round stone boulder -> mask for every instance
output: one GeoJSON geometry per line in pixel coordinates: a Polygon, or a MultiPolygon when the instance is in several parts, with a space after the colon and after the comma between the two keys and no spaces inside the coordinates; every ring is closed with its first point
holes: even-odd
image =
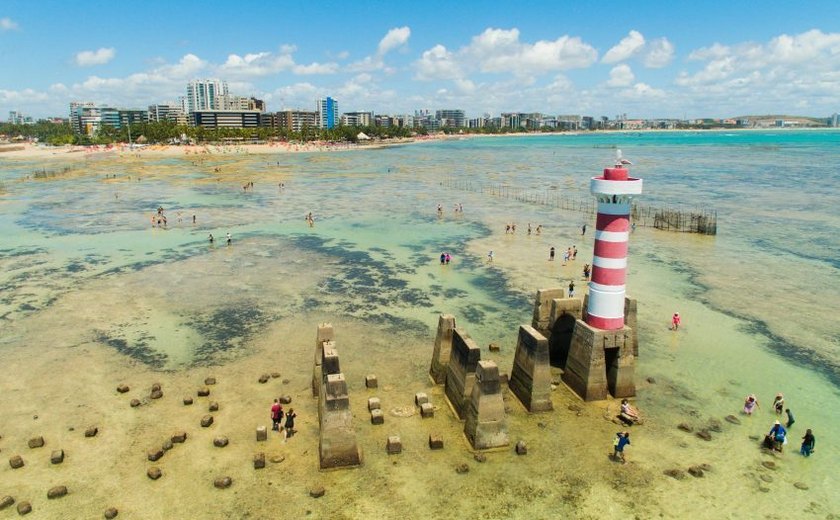
{"type": "Polygon", "coordinates": [[[104,513],[104,518],[110,520],[117,517],[119,513],[117,509],[117,508],[112,507],[107,509],[106,509],[104,513]]]}
{"type": "Polygon", "coordinates": [[[212,415],[206,415],[201,418],[200,423],[202,427],[208,427],[212,425],[214,421],[214,419],[212,415]]]}
{"type": "Polygon", "coordinates": [[[193,403],[193,398],[191,397],[184,397],[183,400],[183,404],[186,406],[192,405],[193,403]]]}
{"type": "Polygon", "coordinates": [[[4,496],[0,501],[0,510],[6,509],[14,504],[15,500],[12,496],[4,496]]]}
{"type": "Polygon", "coordinates": [[[706,441],[711,441],[712,439],[711,433],[708,430],[704,429],[699,431],[694,434],[699,438],[700,438],[706,441]]]}
{"type": "Polygon", "coordinates": [[[808,490],[809,488],[809,486],[805,483],[797,481],[793,484],[795,488],[802,490],[808,490]]]}
{"type": "Polygon", "coordinates": [[[53,487],[48,491],[47,495],[48,499],[54,499],[62,497],[68,494],[68,490],[66,486],[61,485],[53,487]]]}
{"type": "Polygon", "coordinates": [[[154,383],[151,388],[151,392],[160,391],[162,390],[162,387],[160,383],[154,383]]]}
{"type": "Polygon", "coordinates": [[[278,401],[282,404],[291,404],[292,401],[292,397],[288,395],[283,395],[278,398],[278,401]]]}
{"type": "Polygon", "coordinates": [[[229,488],[233,482],[231,478],[227,476],[222,477],[214,479],[214,485],[216,488],[223,489],[229,488]]]}
{"type": "Polygon", "coordinates": [[[270,378],[270,375],[268,374],[263,374],[259,377],[258,381],[260,384],[264,384],[267,383],[270,378]]]}
{"type": "Polygon", "coordinates": [[[223,436],[219,436],[219,437],[214,438],[213,442],[214,446],[222,448],[227,446],[229,444],[229,440],[227,437],[223,436]]]}
{"type": "Polygon", "coordinates": [[[172,449],[173,447],[173,443],[170,439],[166,439],[168,440],[165,440],[162,446],[163,451],[168,451],[172,449]]]}
{"type": "Polygon", "coordinates": [[[214,401],[215,402],[210,402],[208,406],[208,411],[213,412],[218,411],[219,409],[219,403],[214,401]]]}
{"type": "Polygon", "coordinates": [[[18,514],[22,516],[27,514],[31,512],[32,510],[31,504],[27,501],[25,501],[18,503],[17,508],[17,510],[18,514]]]}
{"type": "Polygon", "coordinates": [[[29,449],[30,448],[39,448],[44,446],[45,444],[44,438],[41,436],[31,438],[28,442],[29,449]]]}
{"type": "Polygon", "coordinates": [[[159,479],[162,475],[162,471],[157,467],[150,467],[147,471],[147,475],[151,480],[155,480],[159,479]]]}
{"type": "Polygon", "coordinates": [[[21,456],[17,455],[15,455],[9,459],[9,463],[12,469],[18,469],[24,466],[24,461],[21,456]]]}
{"type": "Polygon", "coordinates": [[[153,462],[158,460],[163,457],[164,453],[163,449],[157,448],[148,451],[147,456],[148,460],[153,462]]]}
{"type": "Polygon", "coordinates": [[[727,415],[725,418],[726,421],[732,424],[736,425],[740,425],[742,423],[741,422],[739,418],[733,415],[727,415]]]}
{"type": "Polygon", "coordinates": [[[141,405],[141,401],[135,398],[130,401],[130,406],[133,408],[137,407],[141,405]]]}
{"type": "Polygon", "coordinates": [[[200,397],[205,397],[210,395],[210,389],[206,387],[205,387],[198,389],[197,394],[200,397]]]}
{"type": "Polygon", "coordinates": [[[318,486],[312,487],[309,491],[309,495],[313,498],[319,498],[324,496],[326,491],[324,487],[325,486],[318,486]]]}
{"type": "Polygon", "coordinates": [[[207,385],[215,385],[216,383],[216,378],[211,376],[206,378],[205,377],[204,384],[207,385]]]}
{"type": "Polygon", "coordinates": [[[127,385],[125,384],[121,384],[115,389],[120,393],[127,393],[130,389],[131,388],[127,385]]]}
{"type": "Polygon", "coordinates": [[[455,468],[456,473],[460,474],[464,474],[469,472],[469,466],[465,463],[460,463],[462,464],[458,464],[455,468]]]}
{"type": "Polygon", "coordinates": [[[663,472],[664,474],[677,480],[683,480],[685,477],[685,472],[680,469],[674,468],[672,469],[668,469],[663,472]]]}
{"type": "Polygon", "coordinates": [[[150,398],[153,399],[159,399],[163,397],[163,395],[162,391],[158,389],[159,390],[153,390],[150,394],[150,398]]]}
{"type": "Polygon", "coordinates": [[[184,431],[178,431],[171,436],[170,440],[174,443],[184,443],[187,437],[187,433],[184,431]]]}

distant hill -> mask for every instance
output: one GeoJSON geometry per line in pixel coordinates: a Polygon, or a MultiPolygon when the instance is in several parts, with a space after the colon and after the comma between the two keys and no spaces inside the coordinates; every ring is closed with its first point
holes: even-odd
{"type": "Polygon", "coordinates": [[[765,120],[777,120],[782,119],[788,121],[808,121],[816,123],[825,124],[826,117],[799,116],[795,115],[743,115],[741,116],[735,116],[731,119],[746,119],[754,121],[765,120]]]}

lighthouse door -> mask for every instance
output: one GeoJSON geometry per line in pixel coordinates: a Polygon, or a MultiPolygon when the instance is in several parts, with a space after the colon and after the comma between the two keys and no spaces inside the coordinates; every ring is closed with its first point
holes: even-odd
{"type": "Polygon", "coordinates": [[[620,348],[618,347],[604,348],[606,376],[608,389],[609,393],[614,396],[616,395],[616,384],[618,380],[619,364],[619,356],[620,348]]]}

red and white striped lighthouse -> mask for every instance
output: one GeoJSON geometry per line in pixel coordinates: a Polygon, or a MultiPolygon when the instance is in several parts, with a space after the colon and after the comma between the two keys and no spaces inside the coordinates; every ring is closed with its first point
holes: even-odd
{"type": "Polygon", "coordinates": [[[587,324],[597,329],[608,330],[621,329],[624,325],[625,285],[626,277],[628,244],[630,228],[630,206],[632,197],[642,193],[642,179],[629,177],[628,165],[632,164],[621,156],[621,151],[617,150],[615,167],[605,168],[602,176],[592,178],[590,188],[598,203],[593,264],[589,292],[586,320],[587,324]]]}

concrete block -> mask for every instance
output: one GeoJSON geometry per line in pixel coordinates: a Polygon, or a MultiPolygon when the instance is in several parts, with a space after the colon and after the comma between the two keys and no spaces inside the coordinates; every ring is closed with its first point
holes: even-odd
{"type": "Polygon", "coordinates": [[[430,371],[430,375],[435,384],[443,384],[445,381],[451,353],[453,333],[456,327],[454,316],[447,314],[441,314],[439,319],[430,371]]]}
{"type": "Polygon", "coordinates": [[[371,411],[375,409],[380,409],[381,407],[380,399],[377,397],[372,397],[368,399],[368,410],[371,411]]]}
{"type": "Polygon", "coordinates": [[[371,388],[369,389],[377,388],[378,386],[378,380],[376,375],[371,374],[366,376],[365,377],[365,384],[366,388],[371,388]]]}
{"type": "Polygon", "coordinates": [[[375,425],[379,425],[384,424],[384,414],[382,410],[377,408],[370,411],[371,420],[371,424],[375,425]]]}
{"type": "Polygon", "coordinates": [[[415,394],[415,405],[420,406],[425,403],[428,403],[429,401],[427,394],[423,392],[419,392],[415,394]]]}
{"type": "Polygon", "coordinates": [[[386,444],[386,450],[388,454],[399,454],[402,450],[402,446],[401,442],[400,437],[395,435],[396,436],[388,436],[386,444]]]}
{"type": "Polygon", "coordinates": [[[434,416],[434,408],[432,404],[428,402],[424,402],[420,407],[421,417],[424,418],[430,418],[434,416]]]}
{"type": "Polygon", "coordinates": [[[429,434],[429,448],[433,450],[443,449],[444,445],[443,439],[440,435],[436,434],[429,434]]]}
{"type": "Polygon", "coordinates": [[[256,441],[260,442],[268,440],[267,439],[267,427],[265,426],[258,426],[256,429],[256,441]]]}

